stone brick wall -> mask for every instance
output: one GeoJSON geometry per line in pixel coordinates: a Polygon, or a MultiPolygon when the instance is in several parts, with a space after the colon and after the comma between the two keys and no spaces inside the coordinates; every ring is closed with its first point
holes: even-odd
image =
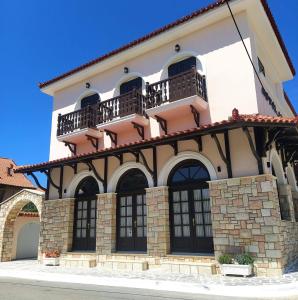
{"type": "Polygon", "coordinates": [[[43,202],[41,221],[40,249],[41,253],[50,250],[58,250],[62,253],[66,253],[66,252],[71,250],[72,245],[73,231],[74,203],[74,198],[69,198],[67,199],[47,200],[43,202]]]}
{"type": "Polygon", "coordinates": [[[210,183],[210,192],[212,207],[212,218],[215,252],[216,257],[223,253],[240,252],[244,251],[249,252],[255,256],[255,271],[257,275],[274,275],[282,273],[285,262],[284,255],[290,256],[291,249],[287,254],[285,250],[289,241],[290,236],[295,240],[296,244],[297,236],[294,238],[294,234],[293,226],[283,225],[289,222],[281,221],[278,196],[275,178],[271,175],[260,175],[258,176],[246,177],[214,181],[210,183]]]}
{"type": "Polygon", "coordinates": [[[115,193],[106,193],[104,194],[99,194],[97,202],[97,216],[96,239],[96,252],[100,255],[108,255],[116,251],[116,205],[117,199],[115,193]]]}
{"type": "Polygon", "coordinates": [[[170,252],[170,237],[169,214],[168,191],[168,187],[161,187],[147,188],[146,191],[147,215],[147,252],[149,256],[155,256],[162,257],[166,255],[170,252]]]}

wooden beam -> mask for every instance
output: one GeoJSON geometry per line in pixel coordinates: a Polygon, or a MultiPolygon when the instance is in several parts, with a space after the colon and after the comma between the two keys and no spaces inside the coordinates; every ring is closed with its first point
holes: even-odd
{"type": "Polygon", "coordinates": [[[263,174],[264,173],[262,161],[261,157],[258,154],[254,144],[251,136],[247,127],[243,127],[243,130],[246,136],[249,143],[250,148],[253,154],[257,161],[259,172],[259,174],[263,174]]]}
{"type": "Polygon", "coordinates": [[[63,187],[64,171],[64,166],[61,166],[60,169],[60,173],[59,188],[59,198],[62,199],[63,187]]]}
{"type": "Polygon", "coordinates": [[[104,193],[107,193],[107,189],[108,175],[108,157],[105,157],[104,160],[104,193]]]}
{"type": "Polygon", "coordinates": [[[222,160],[223,160],[226,165],[228,165],[228,161],[224,154],[220,143],[218,138],[216,134],[212,134],[211,136],[214,140],[218,149],[218,151],[222,160]]]}
{"type": "Polygon", "coordinates": [[[158,182],[157,167],[157,151],[156,146],[153,146],[152,150],[153,160],[153,176],[154,186],[156,187],[158,186],[158,182]]]}
{"type": "Polygon", "coordinates": [[[231,178],[233,177],[232,170],[232,166],[230,150],[229,133],[227,130],[224,134],[225,148],[226,157],[227,163],[227,169],[228,177],[231,178]]]}

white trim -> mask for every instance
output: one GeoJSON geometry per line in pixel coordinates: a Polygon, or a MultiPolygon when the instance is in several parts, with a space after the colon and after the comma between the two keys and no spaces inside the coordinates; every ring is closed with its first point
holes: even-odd
{"type": "Polygon", "coordinates": [[[113,93],[113,97],[116,97],[120,95],[120,86],[121,84],[136,78],[139,77],[141,77],[142,81],[142,92],[146,91],[145,90],[145,88],[144,75],[138,72],[130,72],[128,73],[123,75],[117,82],[114,89],[113,93]]]}
{"type": "Polygon", "coordinates": [[[277,182],[280,184],[287,184],[286,178],[285,177],[281,160],[276,150],[277,149],[272,149],[270,154],[270,158],[271,174],[272,172],[272,167],[273,165],[276,174],[275,174],[277,178],[277,182]]]}
{"type": "Polygon", "coordinates": [[[84,178],[88,176],[92,176],[96,181],[98,184],[99,189],[99,193],[103,193],[104,192],[104,188],[102,183],[96,178],[92,171],[84,170],[74,176],[72,180],[67,189],[66,198],[74,198],[76,189],[78,185],[84,178]]]}
{"type": "Polygon", "coordinates": [[[289,163],[287,167],[286,166],[286,171],[287,177],[289,184],[291,187],[292,191],[298,192],[298,189],[295,173],[293,168],[289,163]]]}
{"type": "Polygon", "coordinates": [[[116,190],[117,184],[121,176],[127,171],[134,168],[140,169],[143,172],[147,179],[148,183],[148,187],[152,187],[154,186],[152,177],[143,164],[134,162],[126,162],[115,170],[113,173],[113,174],[108,183],[107,191],[108,193],[115,192],[116,192],[116,190]]]}
{"type": "Polygon", "coordinates": [[[86,89],[84,92],[83,91],[80,95],[76,100],[75,102],[75,106],[74,110],[78,110],[81,109],[81,100],[85,97],[96,93],[97,94],[99,95],[99,100],[102,101],[101,98],[100,92],[97,90],[92,88],[88,88],[90,89],[86,89]]]}
{"type": "Polygon", "coordinates": [[[176,55],[171,56],[162,67],[161,71],[160,80],[164,80],[164,79],[168,78],[168,66],[172,64],[180,61],[186,58],[191,57],[196,57],[197,62],[196,66],[197,70],[201,75],[206,74],[205,64],[203,62],[203,57],[196,52],[192,51],[188,51],[187,50],[174,54],[176,55]]]}
{"type": "Polygon", "coordinates": [[[158,186],[167,186],[168,177],[172,169],[179,163],[185,160],[186,160],[192,159],[200,161],[203,165],[204,164],[207,169],[209,173],[210,177],[211,180],[215,180],[217,179],[217,175],[215,169],[210,161],[206,157],[201,154],[197,152],[189,151],[183,151],[185,152],[181,152],[176,156],[171,157],[163,167],[160,172],[159,176],[158,177],[158,186]]]}

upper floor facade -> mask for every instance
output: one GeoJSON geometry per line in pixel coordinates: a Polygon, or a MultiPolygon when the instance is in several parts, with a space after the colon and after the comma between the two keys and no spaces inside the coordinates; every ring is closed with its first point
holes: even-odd
{"type": "Polygon", "coordinates": [[[265,0],[230,0],[230,6],[244,42],[242,42],[225,1],[219,1],[121,48],[80,67],[40,85],[42,91],[54,97],[51,135],[50,160],[93,151],[175,132],[228,119],[235,107],[243,114],[252,114],[256,113],[292,117],[295,113],[283,91],[283,82],[292,79],[295,72],[265,0]],[[244,43],[257,72],[255,73],[243,44],[244,43]]]}

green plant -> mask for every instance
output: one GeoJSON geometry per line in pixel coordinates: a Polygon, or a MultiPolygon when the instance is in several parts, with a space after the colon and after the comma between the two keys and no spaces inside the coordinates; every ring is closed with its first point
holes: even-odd
{"type": "Polygon", "coordinates": [[[235,260],[238,264],[243,265],[249,265],[253,264],[254,260],[252,256],[250,255],[252,254],[246,253],[242,253],[244,254],[240,254],[235,257],[235,260]]]}
{"type": "Polygon", "coordinates": [[[219,256],[218,261],[221,264],[233,264],[233,259],[231,255],[229,254],[223,254],[219,256]]]}

